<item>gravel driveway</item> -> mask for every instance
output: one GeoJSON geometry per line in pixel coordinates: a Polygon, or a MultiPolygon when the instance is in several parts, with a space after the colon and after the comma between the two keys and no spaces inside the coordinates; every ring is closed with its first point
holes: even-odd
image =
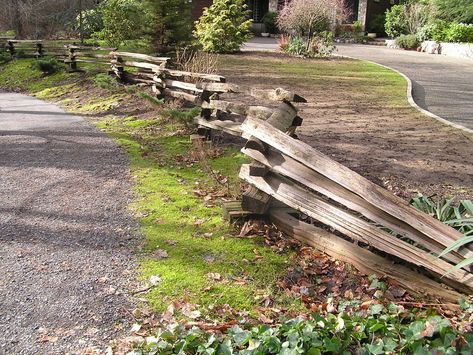
{"type": "Polygon", "coordinates": [[[135,264],[134,251],[137,245],[136,226],[126,207],[131,197],[127,157],[112,141],[78,117],[65,113],[55,106],[21,94],[0,92],[0,354],[49,354],[69,352],[94,345],[104,348],[109,340],[128,328],[133,303],[126,290],[128,282],[134,275],[135,264]]]}

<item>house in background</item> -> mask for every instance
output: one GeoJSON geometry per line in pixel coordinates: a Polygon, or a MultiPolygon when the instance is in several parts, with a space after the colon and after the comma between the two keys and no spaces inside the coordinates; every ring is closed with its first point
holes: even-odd
{"type": "MultiPolygon", "coordinates": [[[[369,26],[376,16],[383,13],[395,4],[399,4],[399,0],[346,0],[347,5],[351,10],[351,15],[347,22],[348,24],[358,20],[362,22],[363,26],[363,30],[370,30],[369,26]]],[[[284,7],[284,6],[289,0],[247,0],[248,7],[250,11],[250,16],[254,21],[253,30],[257,33],[264,32],[264,25],[261,23],[263,18],[266,13],[272,11],[276,12],[284,7]]],[[[204,7],[208,7],[212,5],[213,0],[192,0],[193,4],[193,19],[197,20],[202,14],[204,7]]]]}

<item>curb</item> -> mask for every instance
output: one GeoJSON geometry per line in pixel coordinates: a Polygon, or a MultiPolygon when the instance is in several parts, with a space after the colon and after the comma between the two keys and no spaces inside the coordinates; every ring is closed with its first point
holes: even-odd
{"type": "Polygon", "coordinates": [[[337,54],[333,55],[337,57],[363,61],[371,63],[385,68],[395,72],[402,76],[406,80],[407,84],[407,98],[410,105],[415,108],[419,111],[428,116],[442,123],[452,127],[468,133],[473,134],[473,129],[470,129],[455,123],[451,122],[446,119],[439,116],[421,107],[416,103],[413,97],[413,88],[411,79],[401,72],[396,69],[390,67],[385,65],[374,62],[369,60],[365,60],[349,56],[337,54]]]}

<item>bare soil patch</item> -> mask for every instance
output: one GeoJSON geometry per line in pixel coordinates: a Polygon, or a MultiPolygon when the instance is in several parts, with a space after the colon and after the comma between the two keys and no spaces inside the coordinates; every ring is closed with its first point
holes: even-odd
{"type": "Polygon", "coordinates": [[[456,196],[460,198],[473,198],[473,136],[440,123],[422,114],[407,103],[405,81],[395,73],[373,64],[346,59],[324,60],[311,60],[284,57],[279,54],[253,53],[244,55],[224,56],[221,60],[221,73],[226,76],[229,82],[257,88],[267,88],[284,87],[301,95],[308,100],[307,104],[299,105],[304,122],[298,131],[300,138],[322,152],[403,198],[409,199],[419,193],[429,196],[456,196]]]}

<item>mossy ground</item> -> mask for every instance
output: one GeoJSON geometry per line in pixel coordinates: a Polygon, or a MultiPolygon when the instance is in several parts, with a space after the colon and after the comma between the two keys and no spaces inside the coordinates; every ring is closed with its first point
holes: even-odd
{"type": "Polygon", "coordinates": [[[22,59],[0,68],[0,87],[25,91],[40,98],[53,100],[71,111],[86,114],[97,127],[109,135],[128,152],[136,191],[136,199],[130,208],[141,222],[141,231],[145,238],[139,269],[141,282],[146,283],[151,276],[159,275],[162,281],[147,294],[148,303],[157,311],[164,311],[173,300],[181,300],[200,305],[203,313],[208,313],[211,317],[213,308],[226,304],[240,311],[252,312],[264,296],[271,295],[278,306],[293,309],[301,307],[299,302],[287,298],[275,285],[277,280],[285,274],[293,253],[277,254],[264,244],[263,237],[239,238],[235,228],[222,220],[222,210],[217,200],[210,204],[194,194],[195,189],[215,189],[220,185],[206,172],[209,167],[222,176],[228,176],[230,189],[234,194],[240,191],[238,172],[242,163],[248,161],[236,148],[231,146],[220,150],[216,157],[200,162],[180,161],[180,157],[187,157],[192,147],[187,126],[197,110],[178,110],[172,107],[156,106],[153,117],[142,118],[138,115],[113,113],[109,114],[113,104],[140,99],[130,90],[121,89],[112,91],[97,89],[94,94],[100,93],[99,99],[83,86],[92,83],[93,74],[69,74],[62,72],[46,77],[30,68],[32,60],[22,59]],[[154,256],[156,250],[165,250],[169,257],[163,258],[154,256]],[[222,279],[216,279],[210,275],[220,274],[222,279]]]}

